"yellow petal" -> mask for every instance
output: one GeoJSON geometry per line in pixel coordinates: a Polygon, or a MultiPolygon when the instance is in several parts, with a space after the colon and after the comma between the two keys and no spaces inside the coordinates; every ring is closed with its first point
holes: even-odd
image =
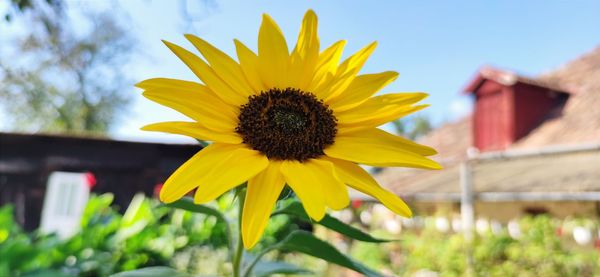
{"type": "Polygon", "coordinates": [[[338,124],[337,134],[344,134],[358,131],[366,129],[380,126],[386,123],[406,116],[423,109],[430,105],[417,105],[419,106],[414,106],[395,109],[386,111],[381,113],[380,116],[373,117],[362,121],[355,124],[338,124]]]}
{"type": "Polygon", "coordinates": [[[342,75],[335,74],[337,75],[330,75],[326,76],[326,81],[322,83],[320,87],[316,88],[313,93],[320,99],[324,100],[326,102],[331,102],[330,100],[332,96],[337,95],[337,92],[340,91],[346,87],[354,80],[355,76],[354,72],[347,72],[342,75]]]}
{"type": "Polygon", "coordinates": [[[417,143],[403,137],[394,135],[380,129],[376,128],[370,128],[366,129],[348,133],[342,134],[337,136],[336,139],[340,138],[358,141],[368,141],[377,140],[380,144],[384,144],[390,147],[392,147],[401,151],[408,151],[416,153],[425,156],[429,156],[437,154],[437,151],[430,147],[423,145],[417,143]]]}
{"type": "Polygon", "coordinates": [[[219,98],[212,93],[205,87],[200,91],[195,91],[160,88],[153,88],[143,92],[143,96],[153,101],[174,109],[199,122],[210,129],[219,131],[232,132],[237,125],[237,113],[236,108],[225,103],[219,98]]]}
{"type": "Polygon", "coordinates": [[[262,23],[260,27],[258,43],[259,69],[263,82],[270,88],[278,87],[279,88],[285,88],[286,78],[290,60],[288,47],[284,37],[280,29],[274,21],[269,15],[264,14],[262,23]]]}
{"type": "Polygon", "coordinates": [[[242,218],[242,235],[245,249],[251,249],[260,239],[267,225],[270,216],[280,194],[285,185],[285,181],[280,171],[281,162],[275,162],[271,161],[268,167],[263,171],[248,181],[247,189],[242,218]]]}
{"type": "Polygon", "coordinates": [[[232,155],[234,150],[235,150],[241,147],[238,145],[216,144],[211,144],[200,151],[182,165],[167,179],[162,188],[160,194],[160,200],[166,203],[170,203],[179,199],[199,185],[198,180],[215,166],[222,163],[232,155]]]}
{"type": "MultiPolygon", "coordinates": [[[[398,141],[381,134],[373,136],[368,136],[370,132],[358,133],[342,135],[338,135],[335,139],[334,144],[323,150],[328,156],[336,158],[374,166],[395,166],[410,167],[430,169],[442,169],[438,163],[410,150],[407,144],[402,144],[398,141]]],[[[425,149],[416,149],[420,151],[425,149]]],[[[377,133],[372,131],[371,133],[377,133]]]]}
{"type": "Polygon", "coordinates": [[[371,98],[360,105],[347,111],[335,112],[335,115],[338,121],[338,129],[340,133],[348,132],[357,129],[371,127],[375,127],[417,111],[426,107],[428,105],[409,106],[425,98],[428,94],[420,93],[399,93],[397,94],[389,94],[378,96],[371,98]]]}
{"type": "Polygon", "coordinates": [[[377,42],[375,41],[368,45],[358,51],[354,54],[348,58],[339,66],[338,70],[344,72],[354,71],[358,73],[358,72],[362,67],[369,57],[373,52],[377,46],[377,42]]]}
{"type": "Polygon", "coordinates": [[[346,89],[354,79],[368,58],[376,48],[377,42],[374,42],[358,51],[343,62],[338,68],[334,77],[329,82],[325,82],[322,86],[316,88],[314,92],[319,98],[326,100],[330,99],[338,95],[346,89]]]}
{"type": "Polygon", "coordinates": [[[292,52],[288,86],[303,90],[307,90],[309,85],[312,80],[319,56],[319,51],[320,45],[317,32],[318,26],[318,20],[316,15],[313,10],[308,10],[304,17],[302,25],[296,46],[292,52]]]}
{"type": "Polygon", "coordinates": [[[309,56],[314,56],[314,58],[318,58],[319,50],[319,40],[317,32],[318,30],[318,20],[316,15],[313,10],[308,10],[305,15],[303,21],[301,29],[299,35],[296,47],[293,52],[299,53],[301,57],[305,58],[309,56]]]}
{"type": "Polygon", "coordinates": [[[315,175],[309,168],[305,162],[305,164],[295,161],[284,161],[281,167],[281,171],[287,183],[300,199],[308,215],[317,221],[321,220],[325,214],[325,199],[321,185],[321,183],[315,175]]]}
{"type": "Polygon", "coordinates": [[[242,43],[236,39],[234,42],[236,47],[236,51],[240,65],[245,75],[247,80],[253,89],[255,94],[259,93],[268,89],[269,89],[263,82],[260,76],[259,71],[259,60],[257,55],[251,50],[242,43]]]}
{"type": "Polygon", "coordinates": [[[151,78],[153,79],[148,79],[138,83],[134,86],[145,90],[154,89],[169,89],[183,91],[197,92],[201,91],[205,91],[208,89],[204,85],[194,82],[175,79],[163,78],[151,78]]]}
{"type": "Polygon", "coordinates": [[[248,96],[252,94],[253,90],[248,83],[240,66],[238,63],[226,54],[202,39],[193,35],[187,34],[185,36],[201,53],[209,63],[216,74],[235,91],[240,95],[247,98],[248,96]]]}
{"type": "Polygon", "coordinates": [[[333,98],[327,102],[331,109],[337,112],[344,111],[357,106],[365,102],[373,95],[393,81],[398,77],[398,72],[387,71],[380,73],[359,75],[351,82],[347,89],[338,96],[333,98]]]}
{"type": "MultiPolygon", "coordinates": [[[[332,164],[328,161],[319,159],[320,160],[315,160],[322,164],[321,167],[325,168],[334,178],[323,183],[323,192],[325,196],[325,201],[328,207],[334,210],[341,210],[345,208],[350,204],[350,200],[347,188],[340,178],[337,175],[334,169],[332,164]]],[[[326,180],[325,178],[322,179],[326,180]]]]}
{"type": "Polygon", "coordinates": [[[352,188],[369,195],[379,200],[384,205],[397,214],[407,217],[412,217],[412,212],[411,210],[402,199],[378,185],[368,172],[356,164],[351,162],[332,158],[325,158],[333,162],[336,172],[341,180],[352,188]]]}
{"type": "Polygon", "coordinates": [[[335,73],[343,51],[346,41],[342,40],[335,43],[325,50],[319,55],[318,61],[313,79],[307,91],[314,91],[320,86],[324,83],[329,80],[327,77],[333,78],[333,76],[335,73]]]}
{"type": "Polygon", "coordinates": [[[210,169],[202,172],[204,173],[196,181],[199,185],[195,193],[194,202],[197,204],[205,203],[213,200],[224,193],[255,176],[266,168],[269,163],[268,159],[262,154],[257,151],[243,147],[239,147],[232,151],[231,155],[227,158],[217,163],[206,165],[210,169]]]}
{"type": "Polygon", "coordinates": [[[242,143],[242,138],[234,132],[220,132],[208,129],[208,128],[197,122],[162,122],[144,126],[141,130],[150,131],[155,131],[183,135],[202,140],[234,144],[242,143]]]}
{"type": "Polygon", "coordinates": [[[281,167],[281,171],[287,183],[299,197],[308,215],[313,219],[317,221],[321,220],[325,214],[325,205],[333,206],[337,209],[348,204],[348,194],[342,182],[338,179],[333,170],[333,165],[329,162],[314,159],[302,163],[297,161],[284,161],[281,167]],[[325,192],[330,193],[327,196],[325,192]]]}
{"type": "Polygon", "coordinates": [[[185,49],[177,45],[171,43],[167,41],[163,41],[168,48],[180,58],[205,85],[209,87],[211,91],[214,91],[217,96],[227,103],[237,106],[241,105],[247,102],[247,99],[234,90],[226,83],[221,79],[217,75],[208,64],[197,56],[185,49]]]}

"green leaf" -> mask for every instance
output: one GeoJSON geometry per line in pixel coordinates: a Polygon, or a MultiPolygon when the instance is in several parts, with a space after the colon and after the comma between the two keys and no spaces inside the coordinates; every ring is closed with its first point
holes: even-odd
{"type": "Polygon", "coordinates": [[[275,274],[291,274],[298,275],[315,274],[308,270],[299,267],[295,265],[283,262],[266,261],[264,262],[260,262],[256,264],[253,270],[254,276],[259,277],[264,277],[269,276],[275,274]]]}
{"type": "Polygon", "coordinates": [[[150,204],[143,193],[137,193],[133,198],[130,204],[124,214],[122,218],[121,225],[115,237],[116,241],[122,241],[138,234],[143,231],[146,227],[154,221],[154,215],[150,204]]]}
{"type": "Polygon", "coordinates": [[[343,254],[330,244],[317,238],[311,233],[304,231],[294,231],[283,240],[279,248],[283,250],[299,252],[351,269],[364,274],[369,277],[381,277],[384,276],[375,271],[343,254]]]}
{"type": "Polygon", "coordinates": [[[156,266],[158,267],[149,267],[136,270],[123,272],[111,275],[109,277],[166,277],[164,276],[173,277],[190,277],[192,276],[187,274],[178,272],[174,269],[167,267],[156,266]]]}
{"type": "Polygon", "coordinates": [[[123,227],[129,227],[141,221],[148,222],[153,219],[154,216],[152,212],[152,208],[150,204],[146,199],[145,195],[142,193],[137,193],[132,199],[128,207],[123,216],[121,223],[123,227]]]}
{"type": "Polygon", "coordinates": [[[60,271],[58,270],[52,270],[49,269],[45,270],[38,270],[26,273],[20,276],[25,277],[69,277],[73,276],[72,274],[68,274],[60,271]]]}
{"type": "MultiPolygon", "coordinates": [[[[320,221],[316,223],[342,234],[353,239],[366,242],[377,243],[389,242],[390,240],[376,238],[354,227],[344,223],[341,221],[331,216],[326,214],[324,218],[320,221]]],[[[294,216],[306,221],[311,222],[300,202],[294,201],[289,205],[273,213],[273,215],[285,214],[294,216]]]]}
{"type": "Polygon", "coordinates": [[[177,201],[166,205],[169,207],[181,209],[195,213],[205,214],[217,217],[220,220],[227,222],[226,218],[225,218],[221,212],[216,209],[204,205],[200,205],[194,204],[192,199],[188,197],[185,197],[177,201]]]}

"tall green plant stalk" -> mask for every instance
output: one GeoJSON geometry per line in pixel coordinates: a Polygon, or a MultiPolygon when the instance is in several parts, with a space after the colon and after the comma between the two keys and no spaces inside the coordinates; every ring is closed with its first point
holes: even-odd
{"type": "Polygon", "coordinates": [[[237,239],[237,243],[232,263],[233,265],[233,277],[240,277],[244,249],[243,245],[241,229],[243,211],[245,199],[245,190],[243,187],[238,194],[239,199],[238,203],[238,216],[237,235],[238,233],[237,239]]]}

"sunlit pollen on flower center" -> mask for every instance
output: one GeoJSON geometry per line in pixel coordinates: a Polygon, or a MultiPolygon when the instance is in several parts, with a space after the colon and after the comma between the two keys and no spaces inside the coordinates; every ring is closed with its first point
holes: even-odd
{"type": "Polygon", "coordinates": [[[294,160],[303,161],[324,155],[323,150],[333,143],[337,132],[336,125],[336,119],[331,109],[311,93],[291,88],[283,89],[275,88],[250,97],[245,105],[241,106],[236,132],[243,138],[243,142],[252,148],[265,154],[268,158],[276,160],[294,160]]]}
{"type": "Polygon", "coordinates": [[[305,129],[308,120],[304,114],[292,110],[286,109],[273,108],[269,111],[270,115],[270,119],[274,122],[278,130],[282,132],[291,133],[296,133],[300,132],[305,129]]]}

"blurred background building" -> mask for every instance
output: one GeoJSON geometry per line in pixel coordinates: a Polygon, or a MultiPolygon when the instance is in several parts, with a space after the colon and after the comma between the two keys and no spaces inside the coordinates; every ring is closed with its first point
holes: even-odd
{"type": "MultiPolygon", "coordinates": [[[[80,136],[40,135],[5,133],[0,133],[0,206],[12,203],[15,207],[15,216],[17,221],[29,231],[38,227],[48,180],[51,173],[58,171],[88,173],[90,190],[94,193],[112,192],[115,196],[114,203],[122,209],[128,206],[133,196],[138,192],[143,192],[148,195],[153,195],[155,187],[163,183],[174,170],[202,148],[197,144],[173,144],[151,143],[120,141],[80,136]]],[[[64,200],[68,199],[66,194],[64,200]]]]}
{"type": "Polygon", "coordinates": [[[600,47],[554,70],[536,77],[527,77],[511,71],[488,67],[481,68],[463,90],[475,100],[472,114],[458,121],[442,125],[420,138],[419,142],[433,147],[440,153],[433,157],[444,165],[444,170],[437,172],[395,168],[386,168],[377,175],[377,179],[384,185],[413,203],[419,214],[430,215],[441,209],[458,213],[465,182],[471,191],[477,216],[506,222],[521,215],[546,213],[561,218],[569,216],[598,216],[600,208],[600,47]]]}

